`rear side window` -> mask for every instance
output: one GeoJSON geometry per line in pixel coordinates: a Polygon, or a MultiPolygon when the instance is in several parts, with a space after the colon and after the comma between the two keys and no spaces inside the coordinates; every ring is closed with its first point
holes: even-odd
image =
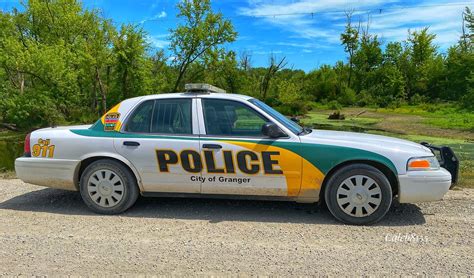
{"type": "Polygon", "coordinates": [[[154,103],[155,101],[151,100],[143,103],[136,109],[134,111],[132,115],[129,119],[126,126],[126,132],[145,133],[149,133],[150,131],[151,121],[154,103]]]}
{"type": "Polygon", "coordinates": [[[135,110],[127,122],[125,130],[128,132],[137,133],[148,133],[171,134],[192,134],[191,99],[159,99],[144,102],[135,110]]]}
{"type": "Polygon", "coordinates": [[[152,133],[177,134],[192,134],[191,99],[163,99],[159,100],[156,100],[153,115],[151,130],[152,133]]]}

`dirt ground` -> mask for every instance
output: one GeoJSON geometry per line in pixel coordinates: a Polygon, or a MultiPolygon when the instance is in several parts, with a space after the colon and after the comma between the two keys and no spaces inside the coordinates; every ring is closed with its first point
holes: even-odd
{"type": "Polygon", "coordinates": [[[313,206],[282,202],[189,199],[141,198],[131,210],[120,216],[104,216],[91,213],[82,202],[78,193],[38,187],[14,180],[0,180],[0,275],[158,275],[162,274],[185,275],[267,275],[292,276],[325,274],[334,275],[366,274],[371,275],[419,274],[452,275],[474,275],[474,188],[449,192],[443,201],[415,205],[407,204],[395,204],[384,220],[376,225],[361,227],[343,225],[335,221],[326,209],[315,210],[313,206]]]}

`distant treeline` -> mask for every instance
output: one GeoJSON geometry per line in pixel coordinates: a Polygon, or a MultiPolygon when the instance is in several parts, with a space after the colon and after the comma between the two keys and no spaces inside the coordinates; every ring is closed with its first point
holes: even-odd
{"type": "Polygon", "coordinates": [[[251,52],[236,53],[225,48],[238,37],[231,22],[212,10],[210,1],[190,0],[181,1],[177,4],[179,23],[170,33],[168,51],[153,52],[147,41],[147,33],[137,25],[125,24],[117,27],[97,10],[84,9],[82,3],[74,0],[29,0],[22,11],[0,12],[0,121],[23,129],[53,124],[91,122],[113,105],[124,99],[136,96],[182,90],[186,82],[207,82],[223,88],[232,93],[244,93],[259,98],[276,107],[284,113],[294,115],[303,113],[315,102],[329,103],[333,106],[398,106],[406,104],[449,102],[461,109],[474,110],[474,15],[467,7],[463,13],[463,19],[459,24],[463,31],[463,37],[444,54],[439,52],[433,41],[435,37],[427,28],[417,31],[408,31],[406,41],[387,43],[383,49],[381,40],[371,33],[366,24],[354,23],[348,13],[346,28],[341,37],[341,44],[348,56],[333,66],[325,65],[308,73],[287,68],[287,58],[270,55],[268,67],[253,67],[251,52]]]}

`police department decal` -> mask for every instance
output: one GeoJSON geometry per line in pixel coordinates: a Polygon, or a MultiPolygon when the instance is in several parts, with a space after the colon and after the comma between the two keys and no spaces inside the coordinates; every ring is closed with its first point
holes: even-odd
{"type": "Polygon", "coordinates": [[[118,122],[120,115],[120,113],[116,112],[111,112],[113,113],[108,113],[105,115],[104,124],[104,130],[107,131],[111,131],[115,130],[115,128],[118,122]]]}

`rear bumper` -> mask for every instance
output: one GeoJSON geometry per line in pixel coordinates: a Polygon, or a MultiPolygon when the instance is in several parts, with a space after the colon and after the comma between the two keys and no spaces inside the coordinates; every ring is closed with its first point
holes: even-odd
{"type": "Polygon", "coordinates": [[[77,191],[74,181],[75,173],[78,168],[80,161],[78,160],[53,159],[49,158],[42,158],[20,157],[15,160],[15,169],[17,177],[23,181],[32,184],[55,188],[69,190],[77,191]]]}
{"type": "Polygon", "coordinates": [[[398,198],[400,203],[405,203],[424,202],[441,200],[448,191],[451,185],[451,175],[445,168],[440,168],[440,170],[432,171],[416,171],[408,172],[407,174],[398,176],[399,180],[399,191],[398,198]]]}

